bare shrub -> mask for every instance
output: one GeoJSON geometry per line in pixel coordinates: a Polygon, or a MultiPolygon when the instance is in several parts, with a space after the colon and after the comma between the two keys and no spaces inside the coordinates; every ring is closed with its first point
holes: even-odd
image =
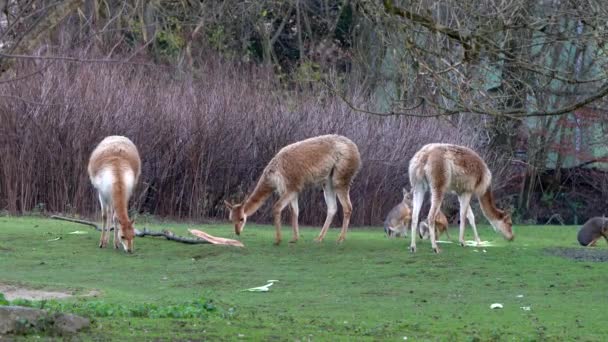
{"type": "MultiPolygon", "coordinates": [[[[379,224],[388,209],[400,200],[402,186],[408,186],[407,164],[414,152],[428,142],[451,142],[479,148],[483,141],[471,120],[425,119],[406,117],[379,118],[351,111],[340,99],[313,90],[293,92],[280,87],[263,69],[239,66],[209,58],[197,80],[165,68],[122,64],[92,64],[53,62],[40,74],[15,82],[0,84],[0,201],[0,205],[13,213],[24,213],[38,207],[54,212],[90,215],[98,206],[85,170],[90,152],[103,137],[113,134],[127,135],[138,147],[143,161],[141,181],[134,194],[132,206],[137,212],[175,218],[200,219],[225,217],[222,199],[242,199],[253,187],[264,166],[282,146],[315,135],[331,133],[343,134],[359,145],[364,165],[354,184],[352,195],[354,210],[352,221],[354,225],[379,224]]],[[[325,216],[325,205],[319,188],[302,193],[300,218],[304,224],[320,224],[325,216]]],[[[265,205],[253,219],[264,221],[270,217],[270,205],[265,205]]],[[[34,62],[21,62],[16,75],[30,73],[34,62]]]]}

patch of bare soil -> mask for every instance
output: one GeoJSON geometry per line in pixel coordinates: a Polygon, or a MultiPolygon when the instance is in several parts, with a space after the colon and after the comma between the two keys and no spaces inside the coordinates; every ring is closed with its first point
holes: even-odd
{"type": "Polygon", "coordinates": [[[601,262],[608,262],[608,249],[590,248],[586,248],[582,247],[576,248],[557,247],[553,248],[548,248],[544,250],[549,254],[563,257],[578,261],[601,262]]]}
{"type": "MultiPolygon", "coordinates": [[[[51,291],[32,289],[25,288],[20,286],[4,284],[0,283],[0,293],[3,293],[6,299],[10,301],[15,299],[36,300],[40,300],[59,299],[71,297],[75,295],[72,291],[51,291]]],[[[88,293],[84,296],[95,296],[100,295],[98,291],[93,290],[88,293]]]]}

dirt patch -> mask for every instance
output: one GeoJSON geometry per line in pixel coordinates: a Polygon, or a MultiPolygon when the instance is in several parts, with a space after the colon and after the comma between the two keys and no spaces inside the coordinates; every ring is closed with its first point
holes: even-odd
{"type": "MultiPolygon", "coordinates": [[[[17,299],[34,300],[38,300],[61,299],[71,297],[75,295],[73,291],[51,291],[32,289],[25,288],[20,286],[3,284],[0,283],[0,293],[3,293],[6,299],[10,301],[17,299]]],[[[85,296],[95,296],[99,295],[99,291],[93,290],[88,292],[85,296]]]]}
{"type": "Polygon", "coordinates": [[[545,249],[546,253],[553,255],[567,258],[578,261],[601,262],[608,262],[608,249],[580,248],[573,248],[558,247],[554,248],[549,248],[545,249]]]}

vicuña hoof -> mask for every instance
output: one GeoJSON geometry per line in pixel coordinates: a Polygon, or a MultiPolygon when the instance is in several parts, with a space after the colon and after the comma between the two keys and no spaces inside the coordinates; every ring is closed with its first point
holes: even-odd
{"type": "Polygon", "coordinates": [[[281,244],[281,240],[275,240],[274,245],[277,246],[281,244]]]}
{"type": "Polygon", "coordinates": [[[298,239],[292,239],[288,242],[291,243],[297,243],[298,239]]]}
{"type": "Polygon", "coordinates": [[[323,238],[322,237],[318,237],[313,240],[318,243],[319,243],[323,242],[323,238]]]}
{"type": "Polygon", "coordinates": [[[460,241],[459,243],[461,247],[466,247],[466,243],[464,241],[460,241]]]}
{"type": "Polygon", "coordinates": [[[341,237],[337,239],[337,244],[340,244],[344,242],[345,238],[341,237]]]}
{"type": "Polygon", "coordinates": [[[437,254],[439,254],[441,251],[439,247],[437,246],[438,247],[433,247],[433,252],[437,254]]]}
{"type": "Polygon", "coordinates": [[[416,246],[410,246],[410,247],[409,249],[411,253],[416,253],[416,246]]]}

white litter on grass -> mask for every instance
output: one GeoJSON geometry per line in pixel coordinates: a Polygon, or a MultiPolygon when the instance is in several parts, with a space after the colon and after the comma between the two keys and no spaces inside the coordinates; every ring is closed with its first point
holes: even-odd
{"type": "Polygon", "coordinates": [[[61,237],[57,237],[57,238],[47,240],[47,242],[57,241],[61,239],[61,237]]]}
{"type": "Polygon", "coordinates": [[[487,253],[487,252],[484,248],[483,251],[482,249],[483,253],[487,253]]]}
{"type": "Polygon", "coordinates": [[[531,309],[531,307],[529,306],[524,306],[520,307],[522,310],[526,311],[530,311],[531,309]]]}
{"type": "Polygon", "coordinates": [[[476,241],[472,240],[466,240],[465,243],[466,246],[481,247],[489,247],[494,246],[493,242],[487,241],[480,241],[479,245],[476,241]]]}
{"type": "Polygon", "coordinates": [[[69,233],[68,234],[80,235],[84,234],[88,234],[89,233],[85,231],[81,231],[77,230],[69,233]]]}
{"type": "Polygon", "coordinates": [[[256,292],[267,292],[269,291],[271,286],[276,282],[278,282],[278,280],[268,280],[268,284],[267,284],[263,286],[251,288],[245,290],[243,291],[256,292]]]}
{"type": "Polygon", "coordinates": [[[503,307],[503,305],[499,303],[494,303],[490,305],[490,308],[493,309],[502,309],[503,307]]]}
{"type": "Polygon", "coordinates": [[[523,298],[525,296],[522,294],[520,294],[515,297],[519,298],[523,298]]]}
{"type": "Polygon", "coordinates": [[[453,243],[452,241],[438,240],[436,240],[436,243],[449,244],[453,243]]]}
{"type": "Polygon", "coordinates": [[[474,250],[472,251],[474,252],[480,252],[476,249],[474,250]]]}

